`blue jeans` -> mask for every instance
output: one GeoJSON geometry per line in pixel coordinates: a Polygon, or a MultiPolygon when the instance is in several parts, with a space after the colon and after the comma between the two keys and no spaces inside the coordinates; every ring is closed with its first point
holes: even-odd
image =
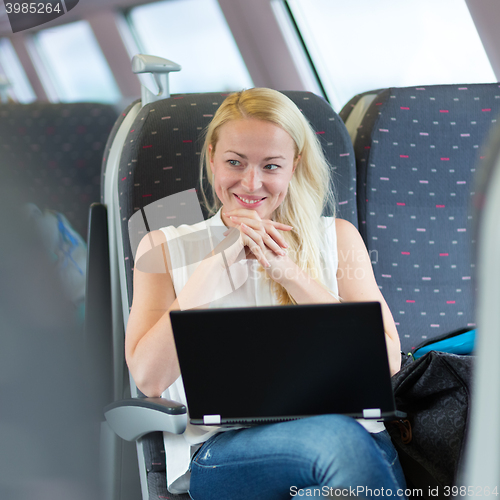
{"type": "Polygon", "coordinates": [[[350,494],[367,498],[392,496],[397,499],[404,499],[405,482],[402,470],[395,450],[386,431],[376,434],[370,434],[354,419],[340,415],[325,415],[303,419],[219,433],[209,439],[198,451],[191,462],[191,484],[189,492],[193,500],[288,500],[292,498],[320,497],[322,493],[333,493],[336,488],[345,488],[350,494]]]}

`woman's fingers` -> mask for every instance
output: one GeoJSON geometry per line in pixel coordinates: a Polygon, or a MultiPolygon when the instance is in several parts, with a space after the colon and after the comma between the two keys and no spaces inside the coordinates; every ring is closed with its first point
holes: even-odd
{"type": "Polygon", "coordinates": [[[288,246],[283,236],[275,227],[271,226],[268,231],[268,234],[283,248],[288,248],[288,246]]]}
{"type": "MultiPolygon", "coordinates": [[[[280,231],[289,231],[294,228],[289,225],[270,220],[262,220],[256,212],[251,210],[237,210],[224,213],[235,225],[235,228],[239,229],[243,239],[244,244],[255,259],[264,267],[270,267],[270,263],[266,257],[266,253],[271,251],[278,256],[285,256],[286,252],[282,249],[289,247],[280,231]]],[[[230,234],[230,229],[224,233],[226,236],[230,234]]]]}
{"type": "Polygon", "coordinates": [[[293,230],[293,227],[290,225],[285,224],[274,221],[270,221],[274,226],[275,228],[288,231],[293,230]]]}
{"type": "Polygon", "coordinates": [[[247,224],[241,223],[241,229],[245,235],[244,242],[253,254],[257,260],[262,266],[266,268],[270,267],[270,264],[266,258],[262,246],[255,240],[260,240],[261,243],[263,243],[262,239],[253,229],[246,225],[247,224]]]}
{"type": "Polygon", "coordinates": [[[245,219],[249,221],[261,222],[265,222],[270,223],[274,225],[279,229],[284,230],[290,230],[294,228],[289,225],[274,221],[270,220],[262,220],[256,211],[252,210],[242,209],[237,210],[233,210],[223,213],[223,215],[230,218],[234,217],[236,218],[245,219]]]}
{"type": "Polygon", "coordinates": [[[281,244],[281,245],[274,240],[267,232],[263,239],[266,246],[279,255],[283,256],[287,253],[283,250],[283,247],[284,249],[286,244],[282,243],[281,244]]]}
{"type": "Polygon", "coordinates": [[[283,236],[279,233],[278,229],[283,228],[282,230],[293,230],[292,226],[287,225],[268,220],[264,221],[257,220],[236,216],[230,216],[231,221],[237,224],[245,223],[250,228],[259,233],[267,246],[278,254],[282,255],[281,248],[288,248],[283,236]]]}
{"type": "Polygon", "coordinates": [[[251,217],[238,215],[229,215],[232,213],[230,212],[226,214],[233,222],[239,222],[243,221],[248,224],[246,225],[258,227],[259,225],[264,224],[271,225],[278,229],[288,231],[293,230],[293,227],[289,225],[275,221],[271,220],[266,220],[256,219],[251,217]]]}
{"type": "Polygon", "coordinates": [[[279,235],[278,231],[272,227],[254,228],[242,222],[241,226],[244,225],[252,231],[251,233],[247,232],[261,247],[264,252],[266,248],[272,250],[275,254],[283,256],[286,254],[283,249],[287,246],[283,238],[279,235]],[[272,231],[272,234],[271,234],[267,231],[272,231]]]}

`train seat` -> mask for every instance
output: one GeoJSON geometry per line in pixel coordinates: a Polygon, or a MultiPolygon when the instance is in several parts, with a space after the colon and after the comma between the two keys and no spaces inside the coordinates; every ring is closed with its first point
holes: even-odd
{"type": "MultiPolygon", "coordinates": [[[[116,137],[106,149],[104,201],[109,225],[109,244],[114,310],[119,309],[121,317],[113,320],[115,358],[123,358],[124,327],[132,301],[133,249],[146,232],[172,223],[158,205],[170,196],[205,188],[198,183],[199,157],[201,146],[200,135],[227,94],[209,93],[176,95],[144,105],[133,103],[120,119],[112,135],[116,137]],[[135,213],[140,216],[143,211],[147,223],[139,227],[129,222],[135,213]]],[[[163,448],[163,437],[161,431],[182,432],[186,421],[185,411],[173,402],[149,398],[120,401],[127,392],[126,386],[115,392],[115,402],[107,408],[106,417],[109,424],[123,439],[137,440],[143,498],[189,498],[174,495],[167,490],[165,454],[163,448]],[[145,417],[138,417],[142,404],[145,417]],[[150,417],[156,408],[158,418],[150,417]]],[[[342,121],[325,101],[311,93],[289,91],[283,92],[299,106],[316,131],[332,168],[340,216],[357,225],[357,216],[354,154],[352,144],[342,121]]],[[[130,390],[132,397],[141,396],[131,379],[130,390]]],[[[120,380],[124,375],[115,369],[114,380],[120,380]]],[[[206,217],[205,210],[198,207],[199,216],[206,217]]],[[[327,207],[325,214],[331,213],[331,207],[327,207]]],[[[177,219],[176,224],[184,222],[177,219]]]]}
{"type": "Polygon", "coordinates": [[[356,95],[345,104],[339,114],[340,118],[344,121],[352,142],[355,143],[356,138],[359,126],[373,100],[383,89],[375,89],[356,95]]]}
{"type": "Polygon", "coordinates": [[[376,279],[393,314],[401,337],[402,349],[407,352],[420,343],[449,332],[475,327],[473,277],[474,265],[472,255],[470,219],[470,199],[474,191],[472,182],[481,147],[500,112],[500,89],[498,84],[475,84],[471,85],[449,85],[386,89],[378,93],[365,112],[358,128],[354,146],[356,157],[359,228],[371,256],[376,279]]]}
{"type": "Polygon", "coordinates": [[[82,325],[85,305],[85,270],[87,259],[87,249],[86,245],[89,210],[91,203],[99,200],[100,169],[102,156],[108,135],[118,114],[113,106],[99,103],[59,103],[35,102],[30,104],[9,103],[0,105],[0,162],[3,175],[11,182],[18,201],[26,206],[26,214],[32,225],[42,236],[40,242],[56,267],[60,281],[71,301],[75,316],[82,325]]]}
{"type": "Polygon", "coordinates": [[[112,105],[96,103],[58,103],[36,102],[29,104],[1,104],[0,109],[0,160],[3,168],[10,169],[17,182],[25,191],[20,194],[20,200],[33,203],[42,210],[47,209],[54,210],[65,215],[75,230],[85,239],[87,238],[88,214],[91,203],[99,201],[101,160],[107,139],[118,114],[112,105]]]}

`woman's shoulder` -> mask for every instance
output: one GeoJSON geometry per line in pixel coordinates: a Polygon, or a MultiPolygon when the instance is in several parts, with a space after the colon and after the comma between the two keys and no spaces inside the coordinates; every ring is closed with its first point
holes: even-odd
{"type": "Polygon", "coordinates": [[[334,229],[338,233],[345,233],[343,232],[352,233],[357,233],[358,231],[356,227],[352,223],[347,220],[331,216],[322,216],[321,218],[324,228],[330,228],[334,229]]]}
{"type": "Polygon", "coordinates": [[[141,238],[136,252],[135,259],[136,260],[141,257],[152,249],[152,248],[161,246],[162,244],[166,242],[166,237],[162,230],[154,230],[149,232],[141,238]]]}
{"type": "Polygon", "coordinates": [[[349,234],[358,234],[358,229],[349,221],[345,219],[337,218],[335,218],[335,225],[337,233],[344,234],[344,233],[349,234]]]}
{"type": "Polygon", "coordinates": [[[209,226],[224,226],[220,216],[220,209],[217,213],[205,220],[192,224],[187,224],[175,225],[175,223],[171,225],[163,227],[160,229],[165,235],[168,239],[178,236],[192,233],[196,233],[205,229],[209,226]]]}
{"type": "Polygon", "coordinates": [[[180,236],[187,235],[185,234],[195,233],[205,228],[206,226],[206,220],[198,223],[189,225],[185,224],[179,225],[180,226],[172,225],[166,226],[159,229],[159,231],[163,233],[167,240],[171,240],[180,236]]]}
{"type": "Polygon", "coordinates": [[[348,250],[364,249],[365,247],[362,237],[357,228],[352,223],[347,220],[343,219],[336,219],[335,223],[336,231],[337,235],[338,247],[341,251],[343,250],[350,251],[348,250]]]}
{"type": "Polygon", "coordinates": [[[337,245],[350,246],[358,243],[361,238],[360,234],[357,228],[348,220],[334,217],[321,217],[325,234],[336,241],[337,245]]]}
{"type": "Polygon", "coordinates": [[[147,233],[140,241],[134,256],[134,269],[141,271],[147,274],[156,273],[165,273],[165,258],[167,259],[167,263],[169,263],[170,259],[168,251],[168,246],[165,244],[167,240],[165,234],[160,230],[154,230],[147,233]]]}

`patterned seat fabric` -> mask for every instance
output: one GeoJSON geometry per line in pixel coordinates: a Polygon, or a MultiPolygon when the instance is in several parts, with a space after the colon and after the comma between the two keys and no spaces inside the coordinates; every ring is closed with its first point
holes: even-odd
{"type": "Polygon", "coordinates": [[[388,89],[380,93],[370,106],[359,128],[355,145],[357,168],[358,212],[361,232],[371,256],[376,279],[395,318],[404,352],[433,337],[463,328],[474,327],[472,276],[474,272],[472,257],[472,233],[470,229],[470,199],[473,189],[471,183],[480,155],[481,146],[500,112],[500,89],[498,84],[477,84],[388,89]]]}
{"type": "MultiPolygon", "coordinates": [[[[133,258],[128,235],[128,221],[135,212],[164,197],[193,188],[200,189],[198,178],[200,154],[202,143],[201,135],[227,94],[209,93],[197,94],[175,95],[167,99],[148,104],[141,109],[131,128],[121,156],[118,179],[119,201],[122,220],[122,227],[129,306],[132,302],[133,258]]],[[[294,101],[309,120],[319,137],[327,158],[332,168],[338,204],[338,216],[347,219],[357,226],[357,211],[355,195],[355,164],[352,144],[343,123],[328,104],[322,99],[310,93],[289,91],[284,93],[294,101]]],[[[165,457],[161,433],[153,433],[143,439],[150,498],[190,498],[186,495],[172,495],[166,490],[165,469],[165,457]]],[[[325,215],[331,213],[331,207],[327,207],[325,215]]]]}
{"type": "Polygon", "coordinates": [[[31,104],[8,104],[0,106],[0,168],[9,170],[23,190],[19,194],[21,201],[34,203],[41,209],[50,209],[63,213],[77,232],[86,240],[87,233],[89,205],[100,200],[100,169],[105,143],[118,114],[111,105],[92,103],[71,103],[65,104],[33,103],[31,104]]]}

